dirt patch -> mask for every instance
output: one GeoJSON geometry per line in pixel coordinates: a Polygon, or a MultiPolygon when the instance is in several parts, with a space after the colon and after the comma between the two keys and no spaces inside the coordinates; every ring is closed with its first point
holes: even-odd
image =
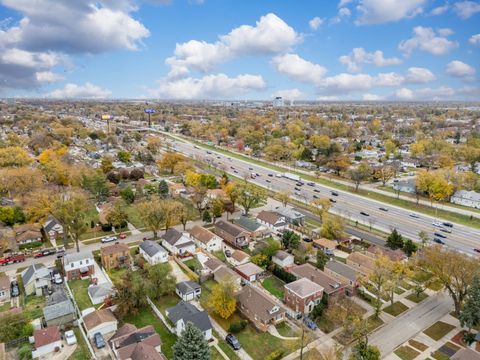
{"type": "Polygon", "coordinates": [[[408,341],[409,345],[421,351],[422,352],[429,348],[428,347],[428,346],[418,341],[412,339],[408,341]]]}

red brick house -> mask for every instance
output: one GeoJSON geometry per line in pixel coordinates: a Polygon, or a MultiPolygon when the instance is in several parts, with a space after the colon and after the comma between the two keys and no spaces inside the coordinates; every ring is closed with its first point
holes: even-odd
{"type": "Polygon", "coordinates": [[[324,289],[323,287],[312,281],[307,278],[301,278],[293,282],[284,285],[284,299],[287,306],[294,312],[294,316],[305,314],[309,314],[317,304],[319,304],[322,298],[324,289]]]}
{"type": "Polygon", "coordinates": [[[87,252],[83,252],[73,253],[69,253],[65,255],[63,259],[64,267],[65,274],[68,280],[82,278],[94,275],[95,271],[94,260],[91,252],[87,252]]]}

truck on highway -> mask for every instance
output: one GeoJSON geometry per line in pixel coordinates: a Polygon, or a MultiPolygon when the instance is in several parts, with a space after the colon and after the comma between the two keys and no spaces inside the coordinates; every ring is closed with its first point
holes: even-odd
{"type": "Polygon", "coordinates": [[[252,179],[255,179],[257,175],[255,174],[257,173],[252,172],[250,176],[252,179]]]}
{"type": "Polygon", "coordinates": [[[301,179],[299,175],[294,174],[286,172],[284,174],[283,172],[283,177],[284,177],[291,180],[298,181],[301,179]]]}
{"type": "Polygon", "coordinates": [[[18,253],[20,254],[15,254],[7,255],[0,259],[0,265],[3,266],[7,266],[5,265],[16,263],[25,261],[26,258],[24,254],[18,253]]]}

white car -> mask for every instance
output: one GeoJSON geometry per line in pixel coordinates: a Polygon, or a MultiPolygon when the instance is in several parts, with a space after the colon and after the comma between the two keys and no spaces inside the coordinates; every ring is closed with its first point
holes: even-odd
{"type": "Polygon", "coordinates": [[[284,176],[280,173],[276,173],[276,175],[275,176],[279,178],[283,177],[284,176]]]}
{"type": "Polygon", "coordinates": [[[61,275],[59,273],[55,273],[57,274],[54,274],[54,283],[58,285],[63,283],[63,279],[61,275]]]}
{"type": "Polygon", "coordinates": [[[101,239],[102,244],[103,243],[106,243],[118,240],[116,236],[106,236],[101,239]]]}
{"type": "Polygon", "coordinates": [[[73,330],[70,330],[65,332],[65,339],[67,344],[69,345],[73,345],[77,343],[77,340],[73,330]]]}
{"type": "Polygon", "coordinates": [[[432,224],[433,226],[440,227],[442,226],[442,223],[438,221],[434,221],[432,224]]]}

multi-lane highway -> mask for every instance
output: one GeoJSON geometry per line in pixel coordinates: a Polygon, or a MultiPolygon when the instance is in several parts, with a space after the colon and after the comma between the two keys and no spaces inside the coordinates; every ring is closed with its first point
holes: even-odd
{"type": "Polygon", "coordinates": [[[420,241],[418,234],[422,230],[428,233],[433,241],[434,238],[440,239],[448,246],[473,255],[480,255],[473,250],[480,248],[480,230],[454,223],[452,228],[446,227],[451,233],[442,232],[439,226],[434,226],[433,222],[443,222],[433,217],[391,205],[387,205],[379,201],[335,189],[316,183],[310,185],[304,180],[302,186],[296,181],[285,178],[273,170],[211,150],[207,150],[182,139],[182,141],[170,140],[174,149],[185,154],[189,157],[208,162],[217,168],[228,173],[242,178],[248,177],[250,182],[274,191],[290,191],[295,198],[301,201],[308,202],[312,201],[315,197],[332,199],[334,202],[331,211],[348,219],[388,232],[395,228],[404,236],[413,240],[420,241]],[[331,195],[333,190],[338,196],[331,195]],[[435,233],[443,235],[444,237],[434,235],[435,233]],[[254,178],[250,175],[256,174],[254,178]]]}

